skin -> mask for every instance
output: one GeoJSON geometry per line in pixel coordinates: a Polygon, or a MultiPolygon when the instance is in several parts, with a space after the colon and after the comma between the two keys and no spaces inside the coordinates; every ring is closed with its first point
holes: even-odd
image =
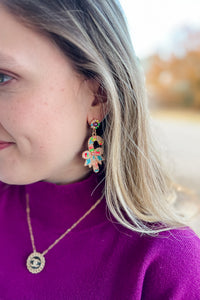
{"type": "Polygon", "coordinates": [[[5,58],[0,59],[0,74],[5,74],[0,76],[0,141],[13,142],[11,146],[0,151],[0,180],[10,184],[27,184],[42,180],[62,184],[80,180],[86,176],[90,170],[84,166],[84,161],[80,153],[87,149],[87,139],[91,132],[88,124],[94,119],[103,120],[102,105],[95,97],[98,87],[94,81],[85,79],[75,72],[71,63],[64,55],[49,39],[26,27],[0,6],[0,21],[4,25],[0,27],[0,52],[16,61],[15,63],[5,58]]]}

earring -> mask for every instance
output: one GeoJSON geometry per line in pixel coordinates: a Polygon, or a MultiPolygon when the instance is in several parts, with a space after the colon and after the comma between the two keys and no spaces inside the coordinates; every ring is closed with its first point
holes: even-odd
{"type": "Polygon", "coordinates": [[[100,164],[101,166],[103,159],[104,161],[103,152],[103,148],[100,147],[103,146],[104,141],[101,137],[96,134],[96,129],[99,128],[100,124],[101,123],[97,120],[93,120],[90,125],[92,130],[92,136],[89,138],[88,143],[88,151],[85,151],[82,153],[82,157],[86,160],[84,165],[89,167],[89,168],[93,167],[93,171],[96,173],[100,172],[99,171],[99,167],[98,164],[100,164]],[[97,142],[99,146],[98,148],[94,148],[94,143],[97,142]]]}

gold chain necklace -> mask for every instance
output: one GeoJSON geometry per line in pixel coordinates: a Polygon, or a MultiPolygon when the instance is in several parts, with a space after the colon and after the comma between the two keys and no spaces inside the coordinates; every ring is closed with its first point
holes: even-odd
{"type": "Polygon", "coordinates": [[[61,240],[74,228],[88,215],[90,214],[92,210],[94,210],[96,206],[100,203],[103,197],[102,197],[98,200],[96,202],[82,217],[69,228],[45,250],[41,253],[37,252],[36,250],[33,233],[30,216],[29,194],[26,194],[26,207],[27,219],[29,230],[32,247],[33,249],[33,253],[32,253],[28,256],[26,264],[27,268],[31,273],[35,274],[39,273],[44,269],[45,265],[45,258],[44,256],[61,240]]]}

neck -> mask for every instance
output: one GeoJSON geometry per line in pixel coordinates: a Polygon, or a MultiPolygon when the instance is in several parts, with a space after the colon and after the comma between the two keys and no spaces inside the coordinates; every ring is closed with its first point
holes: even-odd
{"type": "Polygon", "coordinates": [[[85,179],[89,176],[90,176],[91,172],[89,169],[89,171],[85,168],[82,172],[78,174],[75,172],[69,172],[70,175],[67,176],[63,174],[63,177],[62,174],[59,174],[59,176],[54,175],[54,176],[48,178],[43,180],[44,182],[48,182],[53,183],[59,185],[64,185],[73,183],[81,181],[85,179]]]}

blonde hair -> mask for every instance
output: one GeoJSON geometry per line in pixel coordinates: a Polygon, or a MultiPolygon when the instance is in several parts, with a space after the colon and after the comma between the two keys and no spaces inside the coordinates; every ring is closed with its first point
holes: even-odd
{"type": "Polygon", "coordinates": [[[106,118],[106,124],[104,132],[106,162],[105,167],[106,180],[105,187],[106,200],[109,211],[116,219],[120,223],[131,230],[145,234],[153,235],[159,232],[179,227],[185,227],[187,223],[186,218],[175,210],[173,203],[176,197],[171,180],[161,162],[159,152],[154,145],[151,130],[150,117],[148,112],[144,76],[137,58],[132,47],[124,16],[118,1],[112,0],[62,0],[52,1],[30,0],[0,0],[4,7],[28,26],[48,36],[71,60],[76,70],[87,78],[95,78],[106,95],[110,110],[106,118]]]}

